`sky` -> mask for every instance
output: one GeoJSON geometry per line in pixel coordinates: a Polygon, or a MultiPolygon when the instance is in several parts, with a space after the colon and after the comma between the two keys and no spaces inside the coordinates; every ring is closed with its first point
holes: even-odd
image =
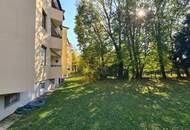
{"type": "Polygon", "coordinates": [[[74,48],[78,50],[77,44],[78,44],[77,38],[74,32],[75,24],[75,17],[77,12],[76,7],[76,5],[77,1],[80,1],[78,0],[60,0],[62,8],[65,10],[65,19],[63,23],[63,25],[69,27],[68,34],[68,38],[69,40],[72,44],[74,48]]]}

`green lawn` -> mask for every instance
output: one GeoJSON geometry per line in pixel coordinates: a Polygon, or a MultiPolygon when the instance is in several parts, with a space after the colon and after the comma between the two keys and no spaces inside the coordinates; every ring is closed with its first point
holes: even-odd
{"type": "Polygon", "coordinates": [[[12,126],[12,130],[190,130],[190,85],[189,81],[156,81],[152,80],[130,81],[124,81],[112,80],[100,81],[93,83],[87,83],[83,82],[78,78],[72,78],[64,85],[51,95],[48,97],[46,105],[38,110],[32,112],[25,116],[19,121],[12,126]]]}

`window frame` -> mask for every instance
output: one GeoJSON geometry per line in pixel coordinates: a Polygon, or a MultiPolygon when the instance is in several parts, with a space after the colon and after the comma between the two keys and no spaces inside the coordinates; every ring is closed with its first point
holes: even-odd
{"type": "Polygon", "coordinates": [[[9,94],[4,96],[4,107],[7,108],[12,105],[20,101],[20,93],[12,93],[14,94],[9,94]],[[12,101],[11,102],[11,100],[12,100],[12,101]]]}
{"type": "Polygon", "coordinates": [[[42,9],[42,24],[43,30],[44,28],[47,32],[47,15],[44,9],[42,9]]]}
{"type": "Polygon", "coordinates": [[[46,60],[47,56],[47,47],[43,45],[41,45],[41,58],[44,58],[40,60],[42,60],[42,61],[41,65],[44,66],[48,65],[47,64],[47,58],[46,60]],[[42,56],[42,54],[43,54],[43,55],[42,56]]]}

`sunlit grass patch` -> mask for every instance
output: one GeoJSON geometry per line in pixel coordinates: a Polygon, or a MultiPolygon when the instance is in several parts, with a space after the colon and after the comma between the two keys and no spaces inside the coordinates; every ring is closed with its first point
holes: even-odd
{"type": "Polygon", "coordinates": [[[46,105],[40,109],[32,112],[25,116],[19,121],[15,123],[12,127],[13,130],[148,130],[146,129],[155,130],[160,130],[167,129],[176,130],[189,129],[190,123],[190,85],[189,81],[165,80],[141,80],[137,81],[109,80],[99,81],[91,83],[85,81],[81,78],[71,78],[66,80],[65,84],[58,89],[54,94],[48,97],[46,105]]]}

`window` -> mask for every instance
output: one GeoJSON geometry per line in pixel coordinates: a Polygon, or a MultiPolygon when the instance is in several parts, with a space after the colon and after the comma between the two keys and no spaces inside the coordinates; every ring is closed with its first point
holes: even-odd
{"type": "Polygon", "coordinates": [[[47,49],[43,44],[41,47],[41,57],[42,63],[41,61],[42,66],[46,66],[46,53],[47,49]]]}
{"type": "Polygon", "coordinates": [[[40,84],[40,88],[45,89],[46,87],[45,82],[41,82],[40,84]]]}
{"type": "Polygon", "coordinates": [[[55,8],[56,8],[54,0],[52,0],[51,3],[52,7],[55,8]]]}
{"type": "Polygon", "coordinates": [[[14,93],[16,94],[11,94],[5,95],[5,101],[4,99],[5,103],[4,101],[5,108],[19,101],[20,99],[20,93],[14,93]]]}
{"type": "Polygon", "coordinates": [[[47,27],[47,15],[43,9],[42,11],[42,26],[46,31],[47,27]]]}

